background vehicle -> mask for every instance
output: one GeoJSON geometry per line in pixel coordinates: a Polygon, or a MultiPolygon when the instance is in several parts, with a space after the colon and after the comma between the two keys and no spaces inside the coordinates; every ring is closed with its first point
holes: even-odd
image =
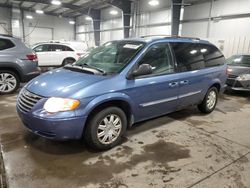
{"type": "Polygon", "coordinates": [[[227,59],[228,69],[228,77],[227,82],[226,82],[229,87],[229,89],[236,90],[246,91],[250,91],[250,55],[235,55],[227,59]]]}
{"type": "Polygon", "coordinates": [[[51,41],[51,42],[40,43],[33,46],[32,48],[36,53],[38,57],[39,62],[39,66],[63,66],[67,64],[71,64],[73,63],[86,53],[87,47],[86,43],[80,42],[66,42],[54,41],[56,42],[51,41]]]}
{"type": "Polygon", "coordinates": [[[27,84],[18,97],[17,110],[25,126],[34,133],[50,139],[79,139],[83,137],[88,145],[97,149],[108,149],[120,143],[121,139],[127,128],[134,123],[166,114],[196,104],[202,113],[209,113],[213,111],[218,99],[218,93],[224,90],[226,78],[226,70],[225,59],[221,52],[209,42],[195,39],[171,38],[161,39],[134,39],[109,42],[95,49],[89,54],[72,65],[48,72],[27,84]],[[36,100],[29,104],[23,100],[31,97],[36,100]]]}
{"type": "Polygon", "coordinates": [[[0,35],[0,94],[6,94],[15,92],[15,91],[19,88],[20,82],[26,82],[38,75],[39,73],[37,66],[38,66],[37,57],[35,53],[33,53],[33,51],[27,47],[25,45],[20,39],[10,36],[4,35],[0,35]]]}

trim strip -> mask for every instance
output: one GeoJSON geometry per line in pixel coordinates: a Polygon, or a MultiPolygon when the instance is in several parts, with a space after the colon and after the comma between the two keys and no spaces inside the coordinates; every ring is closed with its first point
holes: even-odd
{"type": "Polygon", "coordinates": [[[194,95],[201,93],[201,90],[198,91],[190,92],[179,96],[178,98],[182,98],[194,95]]]}
{"type": "Polygon", "coordinates": [[[177,98],[179,97],[169,97],[171,98],[161,99],[163,100],[158,100],[146,103],[140,104],[140,106],[145,107],[154,105],[162,103],[169,102],[175,100],[179,99],[177,98]]]}
{"type": "Polygon", "coordinates": [[[180,98],[184,98],[187,97],[201,93],[201,90],[198,91],[192,92],[191,92],[181,95],[178,97],[172,97],[160,100],[153,101],[141,104],[139,105],[142,107],[146,107],[162,103],[169,102],[176,100],[180,98]]]}

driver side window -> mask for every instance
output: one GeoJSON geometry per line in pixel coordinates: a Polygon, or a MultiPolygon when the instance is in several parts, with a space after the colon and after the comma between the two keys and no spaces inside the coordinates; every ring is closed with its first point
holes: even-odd
{"type": "Polygon", "coordinates": [[[152,70],[151,76],[152,75],[156,75],[169,74],[174,72],[174,67],[172,59],[172,57],[169,45],[168,43],[159,43],[150,47],[144,55],[142,59],[139,61],[138,66],[138,67],[143,64],[148,64],[151,66],[152,70]]]}

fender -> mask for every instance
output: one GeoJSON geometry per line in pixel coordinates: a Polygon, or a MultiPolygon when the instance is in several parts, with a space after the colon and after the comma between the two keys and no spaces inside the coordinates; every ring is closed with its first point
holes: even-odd
{"type": "Polygon", "coordinates": [[[102,104],[106,102],[117,100],[120,100],[128,103],[130,107],[132,116],[134,113],[135,105],[133,101],[129,96],[123,93],[115,92],[117,93],[108,93],[97,97],[90,101],[85,108],[81,111],[76,114],[78,115],[82,115],[87,116],[91,113],[93,109],[102,104]]]}
{"type": "Polygon", "coordinates": [[[18,75],[22,81],[23,75],[22,68],[17,64],[19,63],[13,62],[0,62],[0,68],[3,68],[15,70],[18,74],[18,75]]]}

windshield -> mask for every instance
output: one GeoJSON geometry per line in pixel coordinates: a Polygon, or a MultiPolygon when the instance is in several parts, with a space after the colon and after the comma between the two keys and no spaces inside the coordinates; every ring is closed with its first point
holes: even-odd
{"type": "Polygon", "coordinates": [[[79,66],[84,66],[99,70],[101,70],[107,74],[116,74],[120,72],[130,61],[143,47],[146,43],[135,41],[115,41],[111,42],[108,42],[101,46],[90,51],[91,52],[76,62],[75,61],[74,65],[79,66]]]}
{"type": "Polygon", "coordinates": [[[227,58],[227,63],[228,65],[237,66],[241,66],[250,67],[250,55],[235,55],[233,56],[228,59],[227,58]]]}

